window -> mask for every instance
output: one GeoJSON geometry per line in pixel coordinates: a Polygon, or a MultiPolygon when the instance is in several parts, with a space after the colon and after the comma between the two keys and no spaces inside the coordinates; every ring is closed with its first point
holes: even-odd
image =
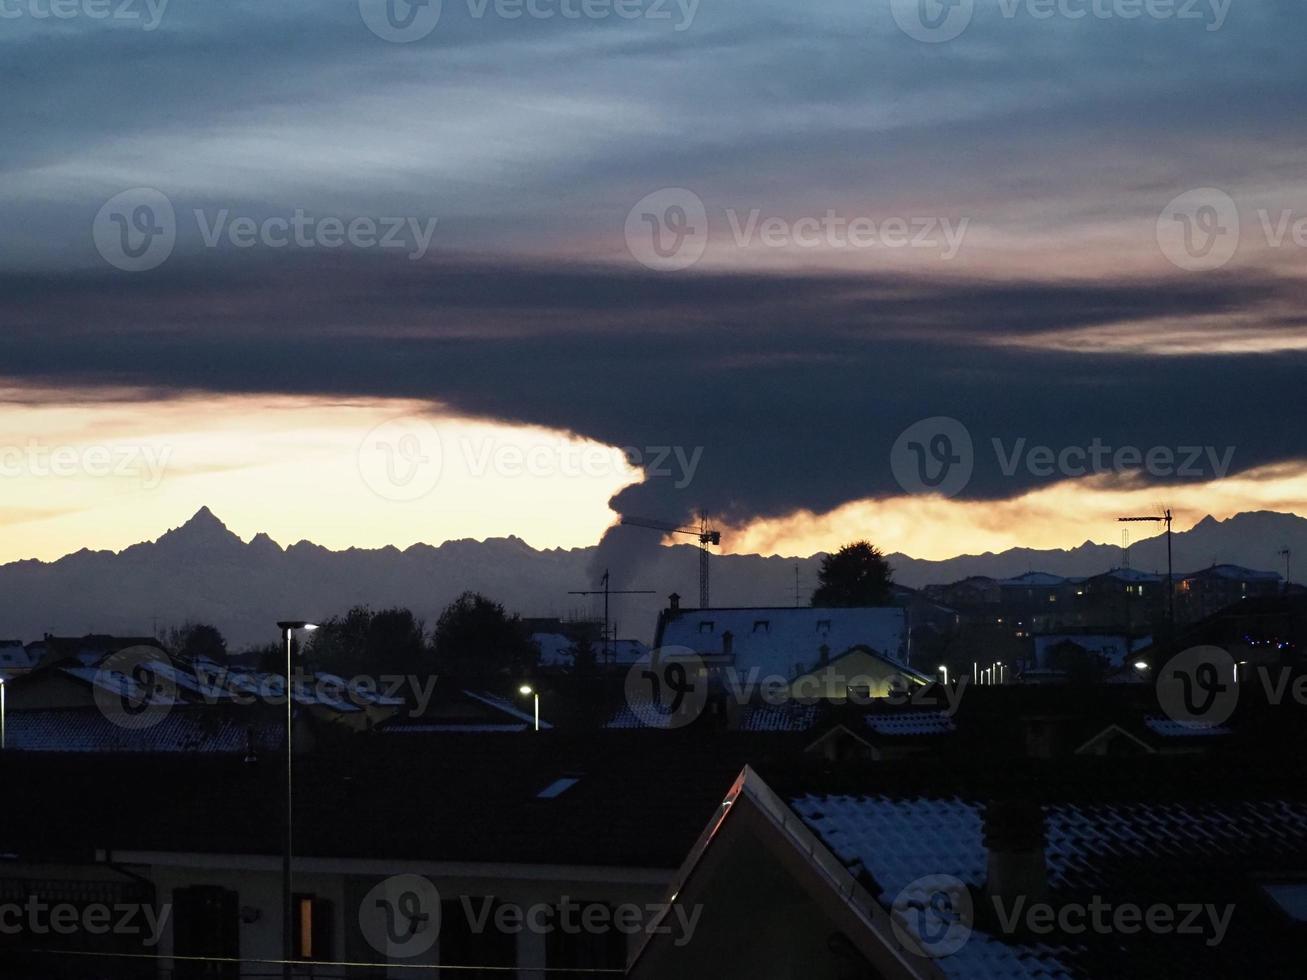
{"type": "Polygon", "coordinates": [[[766,633],[770,632],[770,624],[768,620],[758,620],[753,623],[753,633],[766,633]]]}
{"type": "MultiPolygon", "coordinates": [[[[603,903],[583,902],[569,907],[567,920],[577,927],[566,929],[557,927],[547,935],[546,954],[546,968],[563,972],[549,974],[550,977],[575,978],[579,980],[591,980],[599,970],[624,970],[626,963],[626,939],[623,933],[612,927],[614,909],[603,903]],[[608,928],[587,930],[579,926],[588,921],[607,923],[608,928]]],[[[554,920],[559,923],[565,922],[560,909],[554,920]]]]}
{"type": "Polygon", "coordinates": [[[240,956],[238,896],[235,892],[212,886],[195,886],[173,890],[173,924],[174,952],[179,957],[187,957],[177,960],[175,974],[179,980],[234,980],[239,976],[239,963],[235,962],[240,956]]]}
{"type": "Polygon", "coordinates": [[[715,631],[715,623],[712,621],[701,621],[698,628],[700,634],[711,633],[715,631]]]}
{"type": "Polygon", "coordinates": [[[326,961],[332,959],[333,947],[332,937],[334,921],[332,903],[309,894],[296,894],[293,898],[295,913],[294,958],[309,961],[326,961]]]}
{"type": "Polygon", "coordinates": [[[537,795],[537,799],[552,799],[561,795],[580,781],[580,777],[569,776],[565,776],[556,780],[540,791],[537,795]]]}
{"type": "Polygon", "coordinates": [[[831,620],[827,619],[825,620],[818,620],[816,626],[817,632],[827,633],[831,628],[831,620]]]}
{"type": "Polygon", "coordinates": [[[516,966],[518,934],[501,930],[497,924],[496,913],[502,903],[491,897],[466,897],[442,901],[439,943],[439,962],[452,968],[436,971],[439,977],[454,980],[501,980],[514,976],[513,972],[502,968],[516,966]],[[502,969],[470,969],[466,967],[498,967],[502,969]]]}

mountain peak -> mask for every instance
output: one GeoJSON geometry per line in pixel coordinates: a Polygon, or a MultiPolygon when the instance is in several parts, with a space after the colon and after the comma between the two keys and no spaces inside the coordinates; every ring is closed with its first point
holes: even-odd
{"type": "Polygon", "coordinates": [[[192,546],[206,547],[234,543],[239,544],[244,543],[205,505],[192,517],[178,528],[171,529],[158,539],[158,544],[171,543],[181,543],[192,546]]]}

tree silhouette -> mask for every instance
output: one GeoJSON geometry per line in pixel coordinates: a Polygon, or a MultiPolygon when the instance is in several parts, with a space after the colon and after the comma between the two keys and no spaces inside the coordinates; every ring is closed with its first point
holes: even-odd
{"type": "Polygon", "coordinates": [[[500,604],[478,593],[465,592],[441,613],[432,638],[440,671],[483,680],[498,674],[518,676],[537,665],[539,649],[531,642],[519,617],[508,615],[500,604]]]}
{"type": "Polygon", "coordinates": [[[834,554],[828,554],[822,560],[818,575],[819,584],[810,601],[813,606],[836,607],[856,607],[886,605],[891,599],[892,571],[883,554],[866,540],[845,545],[834,554]]]}
{"type": "Polygon", "coordinates": [[[307,659],[315,669],[330,671],[347,677],[361,674],[394,673],[407,674],[428,672],[433,665],[429,662],[423,624],[409,609],[395,608],[374,612],[366,606],[356,606],[342,617],[333,617],[320,625],[312,635],[307,659]]]}

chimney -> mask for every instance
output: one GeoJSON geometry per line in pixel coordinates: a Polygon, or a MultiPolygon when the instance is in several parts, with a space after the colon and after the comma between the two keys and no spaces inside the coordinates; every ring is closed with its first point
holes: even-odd
{"type": "Polygon", "coordinates": [[[1035,799],[1007,798],[990,801],[985,808],[983,829],[984,841],[988,851],[988,874],[985,896],[992,902],[1000,901],[1006,910],[1022,899],[1027,904],[1046,901],[1048,889],[1045,850],[1045,821],[1042,808],[1035,799]]]}
{"type": "Polygon", "coordinates": [[[675,612],[679,611],[680,595],[674,592],[669,595],[669,609],[671,612],[675,612]]]}
{"type": "Polygon", "coordinates": [[[820,645],[818,652],[818,666],[824,667],[828,665],[830,661],[830,646],[824,643],[820,645]]]}
{"type": "Polygon", "coordinates": [[[728,630],[722,634],[722,651],[724,656],[731,656],[733,653],[733,641],[734,637],[732,632],[728,630]]]}

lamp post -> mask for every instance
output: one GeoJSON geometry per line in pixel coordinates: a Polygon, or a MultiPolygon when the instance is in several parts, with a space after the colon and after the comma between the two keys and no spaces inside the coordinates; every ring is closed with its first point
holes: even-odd
{"type": "Polygon", "coordinates": [[[947,665],[940,665],[939,669],[942,673],[943,677],[943,683],[946,688],[948,684],[948,672],[947,665]]]}
{"type": "Polygon", "coordinates": [[[5,681],[3,677],[0,677],[0,750],[4,750],[6,745],[6,708],[5,681]]]}
{"type": "Polygon", "coordinates": [[[531,696],[534,700],[534,731],[540,732],[540,723],[539,694],[529,685],[524,684],[519,689],[519,693],[524,696],[531,696]]]}
{"type": "Polygon", "coordinates": [[[284,845],[282,875],[283,955],[283,979],[291,979],[294,947],[294,912],[292,894],[293,811],[293,698],[292,694],[293,672],[293,635],[296,630],[311,631],[317,629],[316,625],[303,621],[282,621],[277,624],[285,639],[286,647],[286,770],[284,828],[284,845]]]}

